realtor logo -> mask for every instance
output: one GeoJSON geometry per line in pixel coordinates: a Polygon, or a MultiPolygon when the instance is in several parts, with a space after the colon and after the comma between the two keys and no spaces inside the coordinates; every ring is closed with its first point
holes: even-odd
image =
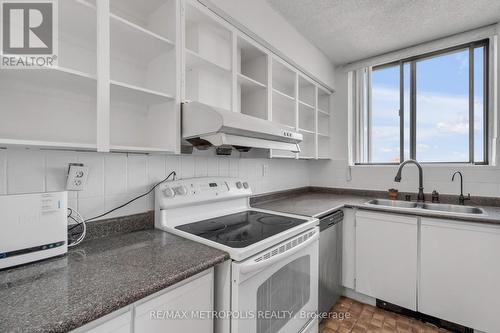
{"type": "Polygon", "coordinates": [[[52,0],[41,1],[33,0],[29,2],[20,0],[5,0],[1,2],[2,32],[1,36],[2,40],[2,51],[1,68],[42,68],[55,66],[57,58],[57,3],[52,0]]]}

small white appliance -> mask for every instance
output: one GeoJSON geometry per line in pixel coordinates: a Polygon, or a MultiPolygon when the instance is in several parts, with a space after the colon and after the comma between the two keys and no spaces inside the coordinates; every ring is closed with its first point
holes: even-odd
{"type": "Polygon", "coordinates": [[[0,269],[6,268],[61,255],[67,252],[67,192],[38,193],[30,194],[0,195],[0,269]]]}
{"type": "Polygon", "coordinates": [[[284,333],[317,332],[319,231],[317,219],[249,207],[249,199],[252,193],[249,183],[233,178],[209,177],[179,180],[164,183],[157,187],[155,195],[155,227],[178,235],[228,252],[231,260],[216,267],[215,307],[217,311],[232,314],[231,320],[216,321],[216,331],[220,333],[284,333]]]}

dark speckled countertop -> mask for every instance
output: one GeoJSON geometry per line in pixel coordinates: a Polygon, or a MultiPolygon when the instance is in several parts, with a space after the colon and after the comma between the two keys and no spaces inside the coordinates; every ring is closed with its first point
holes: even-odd
{"type": "Polygon", "coordinates": [[[224,252],[212,248],[159,230],[151,229],[90,240],[69,251],[67,255],[8,270],[0,271],[0,332],[64,332],[74,329],[150,295],[209,268],[227,259],[228,255],[224,252]]]}
{"type": "MultiPolygon", "coordinates": [[[[388,198],[385,192],[344,189],[308,187],[304,188],[264,195],[252,198],[252,206],[258,208],[307,216],[321,217],[329,213],[344,207],[353,207],[361,209],[400,214],[422,216],[434,218],[449,219],[476,222],[481,223],[500,224],[500,198],[494,198],[476,197],[471,205],[482,208],[486,214],[482,215],[460,214],[418,209],[409,210],[383,206],[366,205],[368,201],[375,198],[388,198]]],[[[442,195],[443,201],[447,203],[451,202],[456,203],[456,196],[448,196],[442,195]]]]}

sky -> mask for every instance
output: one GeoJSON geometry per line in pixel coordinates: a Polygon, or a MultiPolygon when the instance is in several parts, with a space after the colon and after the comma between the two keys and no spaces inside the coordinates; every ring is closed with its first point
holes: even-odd
{"type": "MultiPolygon", "coordinates": [[[[469,158],[469,121],[468,110],[469,60],[468,49],[449,54],[417,61],[417,160],[424,162],[468,162],[469,158]]],[[[378,70],[372,73],[372,163],[399,162],[399,66],[378,70]]],[[[476,49],[474,57],[475,77],[475,115],[474,119],[475,137],[475,155],[480,157],[482,153],[482,92],[483,88],[482,71],[483,62],[482,49],[476,49]]],[[[409,115],[409,64],[404,65],[405,115],[405,158],[409,158],[409,115]]]]}

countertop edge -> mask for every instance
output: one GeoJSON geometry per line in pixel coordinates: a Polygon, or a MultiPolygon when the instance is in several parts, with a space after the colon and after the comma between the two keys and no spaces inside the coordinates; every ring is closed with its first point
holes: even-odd
{"type": "Polygon", "coordinates": [[[82,327],[94,321],[120,310],[137,302],[145,298],[175,285],[179,283],[219,264],[229,259],[229,254],[226,253],[207,263],[204,263],[193,267],[179,274],[173,278],[168,279],[163,283],[157,284],[144,289],[139,288],[139,292],[136,294],[124,296],[123,300],[110,308],[100,312],[99,315],[87,317],[86,316],[78,317],[73,317],[71,321],[67,321],[64,326],[58,327],[47,327],[47,331],[58,333],[62,333],[74,330],[82,327]]]}

